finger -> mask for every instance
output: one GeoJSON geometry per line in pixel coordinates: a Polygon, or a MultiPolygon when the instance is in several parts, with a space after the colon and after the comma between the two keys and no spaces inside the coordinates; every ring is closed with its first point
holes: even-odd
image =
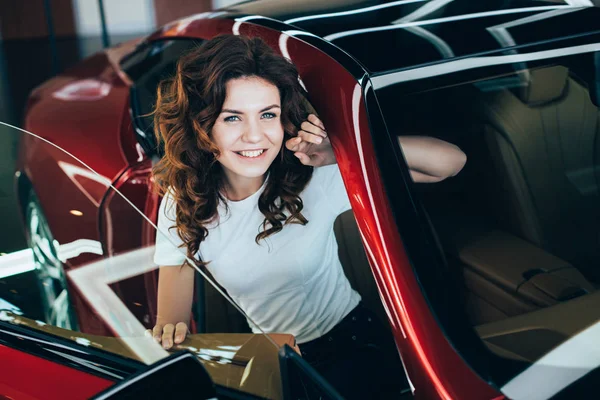
{"type": "Polygon", "coordinates": [[[151,329],[147,329],[146,331],[145,329],[144,336],[147,337],[148,337],[152,338],[153,337],[153,333],[151,329]]]}
{"type": "Polygon", "coordinates": [[[323,141],[323,137],[313,134],[302,130],[300,131],[299,131],[298,135],[303,141],[316,144],[321,144],[323,141]]]}
{"type": "Polygon", "coordinates": [[[152,334],[154,339],[157,343],[160,343],[163,329],[163,326],[158,324],[154,326],[152,334]]]}
{"type": "Polygon", "coordinates": [[[325,130],[324,124],[322,122],[316,115],[312,114],[310,114],[307,119],[310,122],[319,127],[323,130],[325,130]]]}
{"type": "Polygon", "coordinates": [[[305,153],[299,152],[297,152],[293,154],[299,159],[302,164],[307,165],[311,165],[311,158],[307,155],[305,153]]]}
{"type": "Polygon", "coordinates": [[[300,129],[316,135],[322,137],[326,137],[326,132],[320,127],[316,125],[315,125],[308,121],[305,121],[301,123],[300,129]]]}
{"type": "Polygon", "coordinates": [[[300,137],[295,137],[286,141],[286,148],[291,151],[297,151],[299,150],[299,146],[302,142],[302,138],[300,137]]]}
{"type": "Polygon", "coordinates": [[[168,349],[172,347],[173,343],[173,337],[174,329],[175,329],[173,324],[168,324],[163,327],[162,342],[163,348],[168,349]]]}
{"type": "Polygon", "coordinates": [[[186,324],[182,322],[180,322],[176,325],[175,330],[175,335],[174,342],[177,344],[182,343],[184,340],[188,330],[188,328],[186,324]]]}
{"type": "Polygon", "coordinates": [[[322,137],[326,137],[327,135],[325,131],[322,128],[307,121],[305,121],[301,123],[300,129],[318,136],[322,137]]]}

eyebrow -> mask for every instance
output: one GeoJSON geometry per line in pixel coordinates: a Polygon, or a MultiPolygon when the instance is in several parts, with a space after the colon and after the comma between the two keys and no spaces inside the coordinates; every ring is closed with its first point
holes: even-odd
{"type": "MultiPolygon", "coordinates": [[[[242,112],[237,110],[229,109],[222,109],[222,112],[226,112],[234,114],[245,114],[242,112]]],[[[281,107],[275,104],[273,104],[259,111],[259,113],[262,112],[264,112],[274,108],[279,108],[281,107]]]]}

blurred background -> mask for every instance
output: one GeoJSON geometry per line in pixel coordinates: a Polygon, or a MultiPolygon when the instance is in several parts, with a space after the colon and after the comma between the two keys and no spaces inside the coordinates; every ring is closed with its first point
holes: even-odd
{"type": "Polygon", "coordinates": [[[40,83],[98,51],[105,45],[111,45],[148,34],[163,25],[178,18],[230,5],[239,2],[234,0],[36,0],[19,1],[9,0],[0,0],[0,120],[8,123],[19,124],[22,116],[23,105],[29,91],[40,83]]]}

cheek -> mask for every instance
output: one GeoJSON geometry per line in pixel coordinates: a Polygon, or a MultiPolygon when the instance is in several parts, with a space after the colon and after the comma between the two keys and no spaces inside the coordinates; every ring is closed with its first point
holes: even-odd
{"type": "Polygon", "coordinates": [[[214,126],[212,133],[212,139],[214,144],[218,147],[221,152],[227,151],[233,144],[237,138],[237,134],[234,129],[222,127],[223,126],[214,126]]]}
{"type": "Polygon", "coordinates": [[[281,145],[283,141],[284,137],[284,131],[283,126],[279,125],[274,127],[266,133],[269,138],[269,141],[273,144],[277,146],[281,145]]]}

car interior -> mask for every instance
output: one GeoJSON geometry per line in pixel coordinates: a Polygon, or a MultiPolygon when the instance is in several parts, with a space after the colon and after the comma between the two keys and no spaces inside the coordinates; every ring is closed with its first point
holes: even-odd
{"type": "Polygon", "coordinates": [[[499,355],[531,363],[565,340],[598,320],[600,273],[600,211],[599,198],[600,114],[594,94],[598,90],[566,65],[549,64],[513,74],[409,96],[410,99],[392,101],[389,92],[380,97],[384,116],[400,109],[411,118],[386,120],[390,129],[409,134],[429,134],[456,144],[467,154],[467,165],[457,176],[437,184],[416,184],[416,189],[424,207],[430,216],[451,270],[461,283],[456,290],[474,327],[487,346],[499,355]],[[437,118],[429,118],[434,110],[437,118]]]}

